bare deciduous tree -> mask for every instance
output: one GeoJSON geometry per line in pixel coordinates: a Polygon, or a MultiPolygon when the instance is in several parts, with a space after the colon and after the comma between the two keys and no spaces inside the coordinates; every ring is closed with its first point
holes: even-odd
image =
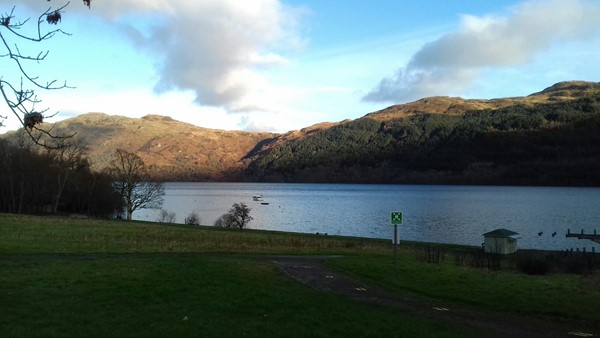
{"type": "Polygon", "coordinates": [[[51,163],[54,170],[56,179],[55,188],[55,192],[53,198],[52,212],[57,213],[59,204],[61,200],[61,196],[65,187],[69,183],[75,171],[77,171],[90,165],[89,164],[85,156],[87,149],[83,140],[79,139],[68,143],[63,139],[61,139],[56,143],[57,147],[52,149],[48,149],[48,156],[52,159],[51,163]]]}
{"type": "Polygon", "coordinates": [[[176,218],[176,214],[174,212],[170,212],[164,209],[161,209],[159,213],[158,219],[157,219],[159,223],[175,223],[176,218]]]}
{"type": "Polygon", "coordinates": [[[114,178],[114,184],[116,189],[122,197],[126,207],[127,219],[131,221],[133,212],[140,209],[157,209],[162,206],[164,193],[164,186],[162,182],[149,182],[147,172],[144,161],[137,155],[118,148],[111,163],[110,170],[114,178]]]}
{"type": "Polygon", "coordinates": [[[36,146],[26,133],[21,129],[17,133],[15,138],[0,138],[0,212],[19,213],[72,213],[93,216],[110,216],[116,211],[124,209],[123,203],[113,184],[113,178],[106,174],[98,173],[92,171],[83,151],[83,142],[74,143],[77,139],[69,140],[70,145],[59,149],[50,150],[36,146]]]}
{"type": "MultiPolygon", "coordinates": [[[[25,43],[42,44],[58,34],[69,34],[57,28],[48,28],[52,25],[56,25],[61,21],[64,10],[71,2],[67,2],[58,8],[50,7],[39,15],[34,33],[25,33],[29,19],[20,19],[16,17],[14,6],[10,11],[0,15],[0,91],[8,109],[19,121],[31,139],[37,144],[49,148],[58,148],[65,142],[48,142],[48,140],[59,140],[69,138],[74,134],[58,134],[54,132],[52,126],[42,128],[41,125],[46,118],[56,115],[56,113],[46,115],[48,108],[39,108],[41,101],[36,94],[36,90],[54,90],[70,88],[66,82],[60,83],[56,80],[45,81],[29,72],[27,65],[41,63],[49,55],[49,51],[40,51],[36,54],[30,54],[22,51],[14,40],[25,43]],[[20,79],[10,76],[9,70],[14,70],[20,79]]],[[[4,125],[7,115],[0,113],[0,128],[4,125]]],[[[90,6],[90,0],[83,0],[85,6],[90,6]]]]}

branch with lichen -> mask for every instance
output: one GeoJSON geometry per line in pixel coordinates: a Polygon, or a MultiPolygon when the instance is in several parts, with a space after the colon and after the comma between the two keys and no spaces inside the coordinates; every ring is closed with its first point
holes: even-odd
{"type": "MultiPolygon", "coordinates": [[[[56,148],[63,144],[62,140],[72,137],[74,134],[63,135],[53,132],[53,126],[42,127],[44,120],[55,115],[45,115],[48,109],[37,109],[36,105],[42,102],[37,97],[34,89],[53,90],[71,88],[66,82],[60,83],[56,80],[44,81],[28,72],[27,67],[28,62],[41,63],[49,55],[49,51],[42,51],[36,54],[26,54],[22,52],[17,44],[13,45],[9,43],[8,36],[25,41],[37,43],[42,43],[59,34],[70,35],[60,29],[55,29],[44,31],[44,25],[58,25],[62,19],[63,10],[71,3],[69,2],[55,9],[50,7],[38,17],[36,33],[30,35],[21,33],[21,29],[28,23],[30,19],[18,20],[15,16],[15,6],[10,12],[0,16],[0,50],[4,50],[0,57],[10,59],[14,64],[16,69],[21,75],[21,82],[18,88],[0,74],[0,92],[10,112],[16,116],[23,128],[35,143],[47,148],[56,148]]],[[[0,128],[9,116],[0,115],[0,128]]],[[[84,5],[90,7],[90,1],[84,1],[84,5]]]]}

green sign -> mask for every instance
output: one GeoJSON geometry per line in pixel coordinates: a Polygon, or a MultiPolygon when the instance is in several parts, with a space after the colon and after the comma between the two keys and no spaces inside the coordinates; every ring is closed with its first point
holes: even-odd
{"type": "Polygon", "coordinates": [[[397,211],[395,212],[391,212],[391,224],[395,225],[402,224],[403,222],[403,216],[402,212],[397,212],[397,211]]]}

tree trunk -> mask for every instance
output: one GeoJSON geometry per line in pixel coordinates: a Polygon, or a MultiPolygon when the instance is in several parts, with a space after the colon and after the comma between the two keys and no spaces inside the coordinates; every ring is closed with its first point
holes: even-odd
{"type": "Polygon", "coordinates": [[[128,204],[127,209],[127,220],[130,221],[132,220],[132,215],[133,211],[131,205],[132,204],[128,204]]]}
{"type": "Polygon", "coordinates": [[[25,194],[25,183],[23,178],[20,183],[20,192],[19,197],[17,214],[21,214],[23,206],[25,194]]]}
{"type": "Polygon", "coordinates": [[[54,197],[55,198],[52,209],[53,214],[57,214],[58,206],[60,202],[61,197],[68,180],[69,176],[69,172],[65,172],[63,178],[60,173],[58,174],[57,183],[57,189],[56,193],[54,197]]]}

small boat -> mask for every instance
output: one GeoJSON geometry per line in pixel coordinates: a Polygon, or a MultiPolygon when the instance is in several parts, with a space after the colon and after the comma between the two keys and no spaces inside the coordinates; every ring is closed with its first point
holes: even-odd
{"type": "Polygon", "coordinates": [[[263,195],[261,194],[256,194],[252,196],[253,200],[256,201],[261,201],[263,197],[263,195]]]}
{"type": "Polygon", "coordinates": [[[269,205],[269,203],[267,202],[261,202],[261,205],[269,205]]]}

